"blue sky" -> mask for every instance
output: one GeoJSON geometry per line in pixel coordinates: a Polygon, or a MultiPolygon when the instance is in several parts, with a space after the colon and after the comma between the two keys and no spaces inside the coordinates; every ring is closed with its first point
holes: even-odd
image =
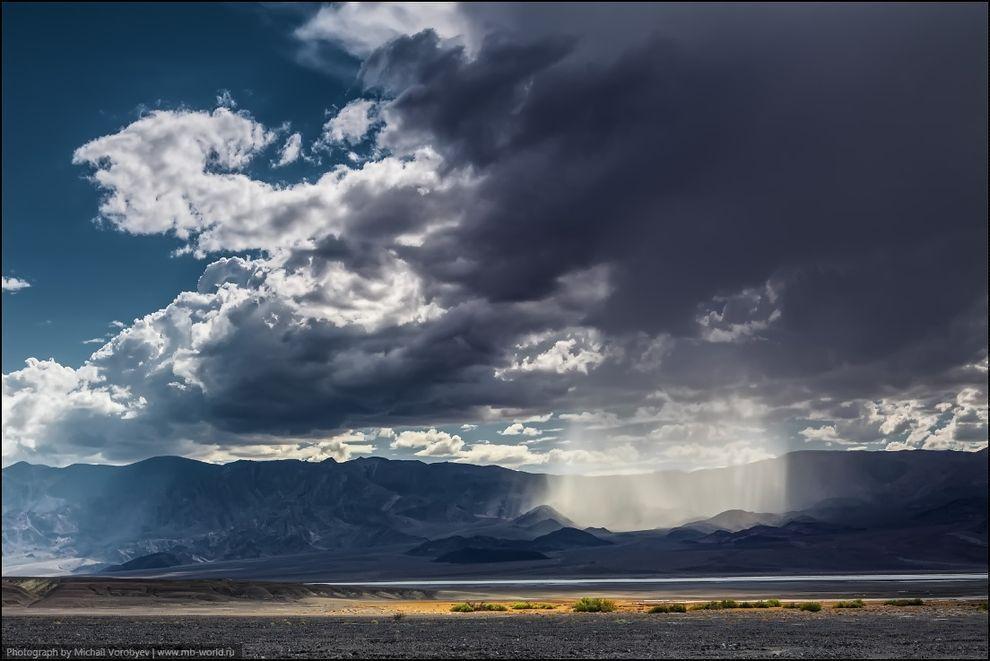
{"type": "MultiPolygon", "coordinates": [[[[26,357],[52,358],[77,367],[97,346],[82,341],[107,335],[112,320],[128,322],[168,303],[180,291],[193,289],[207,262],[188,256],[170,257],[180,242],[166,236],[133,236],[96,225],[98,193],[86,179],[87,169],[71,163],[75,148],[130,123],[149,108],[212,108],[223,89],[269,126],[287,122],[310,139],[317,137],[326,110],[345,102],[352,80],[299,64],[290,28],[300,20],[295,9],[270,10],[248,5],[203,3],[192,6],[161,4],[49,4],[11,3],[3,5],[3,274],[30,281],[31,291],[3,297],[3,371],[18,369],[26,357]]],[[[304,161],[276,173],[258,166],[256,176],[296,178],[312,173],[304,161]]],[[[359,62],[340,51],[340,71],[354,73],[359,62]]]]}

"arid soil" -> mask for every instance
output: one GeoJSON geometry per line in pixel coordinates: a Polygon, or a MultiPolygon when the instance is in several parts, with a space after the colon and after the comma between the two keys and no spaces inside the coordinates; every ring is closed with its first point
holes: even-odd
{"type": "Polygon", "coordinates": [[[365,617],[355,616],[294,617],[276,616],[44,616],[20,615],[3,618],[3,644],[68,642],[107,645],[170,644],[235,645],[249,658],[295,657],[490,658],[662,658],[709,657],[855,658],[874,657],[905,658],[987,658],[987,615],[972,606],[941,609],[923,608],[893,612],[880,609],[810,613],[788,610],[691,612],[684,614],[654,615],[643,613],[576,614],[488,613],[365,617]]]}
{"type": "Polygon", "coordinates": [[[491,601],[510,607],[505,612],[454,613],[449,608],[465,595],[396,589],[388,591],[306,586],[301,584],[221,581],[130,581],[74,578],[66,579],[3,579],[3,644],[119,646],[158,645],[235,646],[245,657],[540,658],[747,658],[760,657],[805,658],[986,658],[988,649],[986,601],[929,599],[922,606],[894,607],[869,599],[862,609],[839,609],[825,599],[820,613],[781,608],[690,611],[686,613],[651,614],[647,611],[656,601],[635,595],[616,598],[617,611],[610,613],[574,613],[570,607],[578,595],[555,594],[539,601],[555,608],[537,611],[513,610],[506,596],[490,595],[491,601]]]}

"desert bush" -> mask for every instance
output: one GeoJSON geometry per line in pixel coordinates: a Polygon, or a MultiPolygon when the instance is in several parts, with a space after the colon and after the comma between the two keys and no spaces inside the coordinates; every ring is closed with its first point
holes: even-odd
{"type": "Polygon", "coordinates": [[[533,602],[516,602],[510,607],[515,610],[540,610],[553,609],[556,607],[552,604],[541,603],[533,602]]]}
{"type": "Polygon", "coordinates": [[[732,609],[741,607],[736,601],[728,599],[724,599],[722,600],[716,600],[691,606],[691,610],[711,610],[732,609]]]}
{"type": "Polygon", "coordinates": [[[822,606],[820,602],[815,602],[804,602],[797,605],[797,608],[803,611],[812,612],[818,612],[822,610],[822,606]]]}
{"type": "Polygon", "coordinates": [[[744,601],[738,602],[731,599],[723,599],[696,605],[691,609],[698,610],[742,609],[766,608],[781,607],[781,602],[777,599],[772,599],[752,601],[744,601]]]}
{"type": "Polygon", "coordinates": [[[834,604],[834,608],[840,609],[859,608],[863,608],[866,604],[860,599],[853,600],[849,600],[839,601],[834,604]]]}
{"type": "Polygon", "coordinates": [[[659,604],[652,607],[646,612],[650,613],[683,613],[687,611],[687,609],[685,605],[681,603],[671,603],[667,604],[659,604]]]}
{"type": "Polygon", "coordinates": [[[892,599],[884,601],[885,605],[902,607],[909,606],[919,606],[924,605],[924,601],[919,598],[912,598],[908,599],[892,599]]]}
{"type": "Polygon", "coordinates": [[[504,605],[482,602],[464,602],[453,606],[449,609],[453,612],[465,612],[488,611],[505,611],[509,609],[504,605]]]}
{"type": "Polygon", "coordinates": [[[481,602],[473,605],[476,611],[507,611],[508,607],[502,604],[481,602]]]}
{"type": "Polygon", "coordinates": [[[578,612],[611,612],[617,609],[614,601],[608,599],[600,598],[582,597],[573,605],[573,611],[578,612]]]}

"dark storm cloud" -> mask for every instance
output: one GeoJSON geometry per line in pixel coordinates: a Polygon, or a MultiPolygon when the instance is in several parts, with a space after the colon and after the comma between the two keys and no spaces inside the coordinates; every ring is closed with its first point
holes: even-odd
{"type": "Polygon", "coordinates": [[[265,309],[244,309],[251,318],[231,319],[237,331],[216,348],[201,352],[200,373],[207,377],[206,416],[222,429],[235,432],[259,432],[277,434],[305,434],[313,430],[385,424],[412,424],[451,419],[480,406],[524,407],[534,401],[551,401],[567,389],[562,383],[539,392],[524,384],[504,382],[492,377],[493,368],[501,364],[506,340],[534,326],[534,315],[523,314],[509,306],[464,305],[437,320],[418,325],[394,327],[375,332],[361,332],[312,321],[304,325],[284,324],[270,332],[265,323],[265,309]]]}
{"type": "MultiPolygon", "coordinates": [[[[612,333],[640,331],[695,335],[699,307],[776,279],[781,283],[780,318],[773,325],[774,350],[789,363],[775,367],[774,355],[763,356],[770,371],[790,372],[793,357],[811,374],[849,363],[867,364],[881,383],[902,359],[929,375],[978,357],[986,348],[986,326],[975,322],[986,310],[986,8],[974,6],[952,8],[792,7],[772,15],[767,10],[697,13],[692,35],[667,35],[660,15],[644,41],[602,66],[568,60],[581,46],[558,33],[527,37],[524,22],[513,35],[489,38],[473,59],[426,33],[396,40],[370,57],[364,73],[375,84],[395,79],[402,91],[389,107],[392,121],[404,130],[430,134],[450,164],[477,167],[486,177],[465,221],[408,255],[438,279],[453,282],[492,300],[527,300],[551,294],[562,274],[601,263],[611,266],[615,289],[606,306],[589,321],[612,333]]],[[[615,12],[618,23],[652,13],[628,8],[615,12]]]]}
{"type": "MultiPolygon", "coordinates": [[[[470,300],[459,303],[440,316],[413,324],[384,325],[373,328],[302,317],[291,300],[263,294],[267,275],[253,262],[235,258],[214,261],[200,279],[199,292],[205,296],[226,284],[254,293],[253,300],[229,307],[216,324],[226,329],[215,340],[202,343],[196,348],[194,374],[200,388],[174,388],[172,370],[136,371],[128,367],[148,363],[156,349],[142,336],[116,339],[114,349],[93,363],[115,374],[134,373],[134,382],[118,377],[116,384],[155,393],[153,410],[144,419],[149,425],[180,429],[206,419],[220,432],[235,434],[307,435],[317,430],[400,424],[435,424],[437,420],[457,420],[491,406],[518,409],[554,404],[566,395],[569,383],[554,379],[502,380],[493,371],[506,365],[505,350],[523,336],[560,327],[577,318],[576,306],[583,309],[580,286],[538,304],[470,300]]],[[[329,240],[316,249],[298,252],[291,260],[306,263],[309,274],[322,275],[334,260],[355,262],[353,250],[332,246],[329,240]]],[[[177,317],[197,317],[194,303],[175,302],[177,317]]],[[[156,324],[164,336],[179,335],[181,331],[159,320],[156,324]]],[[[308,301],[315,295],[309,290],[299,298],[308,301]]]]}

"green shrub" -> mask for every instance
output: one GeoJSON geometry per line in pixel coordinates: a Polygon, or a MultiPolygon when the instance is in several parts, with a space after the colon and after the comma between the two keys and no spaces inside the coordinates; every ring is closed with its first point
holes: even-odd
{"type": "Polygon", "coordinates": [[[505,605],[482,602],[464,602],[453,606],[449,609],[453,612],[461,612],[492,611],[507,611],[508,609],[505,605]]]}
{"type": "Polygon", "coordinates": [[[687,611],[687,609],[685,605],[681,603],[671,603],[667,604],[659,604],[652,607],[646,612],[650,613],[683,613],[687,611]]]}
{"type": "Polygon", "coordinates": [[[722,600],[710,601],[705,603],[692,606],[692,610],[710,610],[733,609],[759,609],[777,607],[781,606],[780,600],[776,599],[772,599],[753,601],[744,601],[738,602],[731,599],[724,599],[722,600]]]}
{"type": "Polygon", "coordinates": [[[977,602],[976,607],[977,609],[985,612],[988,611],[988,602],[986,601],[980,601],[982,602],[977,602]]]}
{"type": "Polygon", "coordinates": [[[539,610],[554,609],[555,605],[551,604],[532,602],[516,602],[510,607],[515,610],[539,610]]]}
{"type": "Polygon", "coordinates": [[[611,612],[617,609],[614,601],[608,599],[600,598],[583,597],[574,604],[573,611],[578,612],[611,612]]]}
{"type": "Polygon", "coordinates": [[[797,609],[810,612],[819,612],[822,608],[821,602],[787,602],[782,605],[783,608],[792,609],[797,609]]]}
{"type": "Polygon", "coordinates": [[[919,606],[924,605],[924,601],[919,598],[912,598],[908,599],[892,599],[884,601],[885,605],[901,607],[910,606],[919,606]]]}
{"type": "MultiPolygon", "coordinates": [[[[736,601],[728,599],[722,599],[724,600],[712,601],[704,603],[692,605],[690,610],[710,610],[733,609],[741,607],[736,601]]],[[[744,606],[748,608],[752,606],[744,606]]]]}
{"type": "Polygon", "coordinates": [[[508,607],[502,604],[481,602],[481,603],[473,605],[476,611],[507,611],[508,607]]]}
{"type": "Polygon", "coordinates": [[[866,604],[860,599],[851,600],[839,601],[834,604],[834,608],[841,609],[848,609],[863,608],[866,604]]]}

